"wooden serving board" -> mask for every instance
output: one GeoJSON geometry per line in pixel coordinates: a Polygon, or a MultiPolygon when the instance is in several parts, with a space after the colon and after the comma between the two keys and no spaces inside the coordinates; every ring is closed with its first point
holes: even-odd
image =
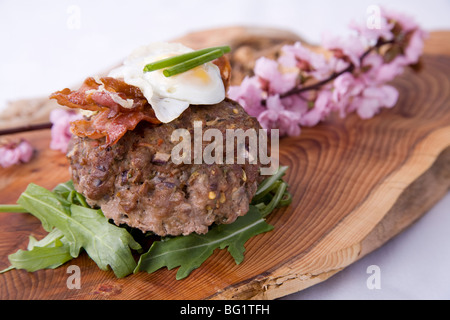
{"type": "MultiPolygon", "coordinates": [[[[153,274],[142,273],[134,274],[122,279],[116,279],[112,271],[102,271],[84,254],[55,270],[44,270],[32,273],[17,269],[0,275],[0,299],[272,299],[296,292],[325,280],[381,245],[410,225],[425,213],[448,191],[450,184],[450,48],[438,45],[450,42],[450,32],[432,33],[427,43],[423,70],[417,74],[409,70],[392,84],[400,91],[399,101],[393,109],[385,110],[371,120],[361,120],[356,115],[343,119],[332,119],[313,128],[304,128],[300,137],[282,139],[280,145],[280,163],[290,167],[286,177],[293,195],[293,203],[288,207],[277,210],[268,217],[268,222],[276,227],[273,231],[254,237],[247,242],[244,262],[237,266],[226,250],[217,250],[203,265],[184,280],[175,280],[176,270],[161,269],[153,274]],[[81,289],[67,289],[68,265],[78,265],[81,270],[81,289]]],[[[68,166],[64,155],[48,149],[50,132],[46,130],[18,135],[30,140],[38,149],[37,155],[30,163],[0,170],[0,203],[14,203],[30,181],[49,188],[69,179],[68,166]]],[[[0,270],[9,266],[7,255],[27,246],[29,234],[39,237],[45,234],[38,220],[31,215],[15,213],[1,213],[0,218],[0,270]]],[[[207,31],[208,36],[224,34],[219,30],[207,31]]],[[[205,39],[204,35],[191,35],[189,39],[205,39]]]]}

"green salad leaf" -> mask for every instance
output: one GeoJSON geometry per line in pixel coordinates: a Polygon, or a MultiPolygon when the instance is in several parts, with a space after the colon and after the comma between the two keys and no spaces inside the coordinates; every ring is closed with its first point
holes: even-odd
{"type": "Polygon", "coordinates": [[[100,269],[105,270],[111,267],[117,277],[121,278],[133,272],[136,265],[131,249],[140,251],[141,247],[125,229],[109,223],[100,210],[88,208],[83,197],[75,191],[69,182],[58,186],[53,192],[31,183],[20,197],[18,203],[27,211],[39,219],[45,230],[49,232],[48,236],[41,241],[52,242],[47,239],[56,230],[61,233],[61,237],[54,240],[55,246],[41,246],[34,240],[30,240],[31,245],[27,251],[20,250],[9,257],[11,265],[16,268],[22,268],[31,271],[64,263],[69,260],[67,253],[73,258],[78,256],[82,248],[86,251],[90,258],[96,262],[100,269]],[[40,258],[49,260],[38,264],[35,260],[40,258]]]}
{"type": "Polygon", "coordinates": [[[48,268],[51,269],[55,269],[73,258],[70,254],[70,249],[68,244],[65,240],[63,234],[57,229],[53,229],[46,237],[38,241],[32,236],[29,237],[29,243],[26,251],[20,249],[15,253],[9,255],[8,258],[11,264],[10,268],[21,269],[25,269],[30,272],[48,268]]]}
{"type": "Polygon", "coordinates": [[[192,271],[200,266],[208,257],[212,255],[215,249],[223,249],[228,246],[228,250],[238,264],[243,261],[245,248],[244,245],[247,240],[258,234],[272,230],[273,226],[267,224],[260,214],[257,208],[251,205],[249,212],[231,224],[223,224],[214,226],[208,233],[201,235],[193,233],[187,236],[179,236],[167,239],[163,241],[154,241],[149,251],[141,256],[135,271],[143,270],[151,273],[165,266],[169,269],[180,266],[176,276],[177,280],[187,277],[192,271]]]}

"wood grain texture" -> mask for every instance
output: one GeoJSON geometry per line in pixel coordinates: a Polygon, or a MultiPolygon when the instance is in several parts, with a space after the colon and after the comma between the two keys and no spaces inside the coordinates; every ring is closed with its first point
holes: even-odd
{"type": "MultiPolygon", "coordinates": [[[[427,44],[423,70],[418,74],[408,70],[392,84],[401,92],[397,105],[369,120],[362,120],[354,115],[344,119],[333,118],[313,128],[304,128],[299,138],[283,138],[280,144],[280,164],[291,166],[286,177],[293,195],[293,203],[287,208],[280,209],[269,215],[268,222],[275,226],[274,231],[251,238],[246,244],[245,261],[238,266],[225,250],[217,251],[185,280],[175,281],[175,270],[162,269],[152,274],[140,273],[116,280],[112,272],[103,272],[84,254],[56,270],[43,270],[31,274],[18,269],[0,275],[0,299],[272,299],[293,293],[325,280],[383,244],[419,218],[448,191],[450,182],[450,52],[435,44],[432,36],[427,44]],[[68,290],[66,267],[72,263],[81,268],[81,290],[68,290]]],[[[48,149],[49,130],[20,135],[30,139],[39,151],[33,161],[19,167],[0,169],[0,203],[14,203],[29,182],[34,182],[49,188],[69,178],[66,160],[60,153],[48,149]]],[[[8,266],[7,255],[27,245],[29,235],[41,236],[45,234],[38,220],[28,214],[0,214],[0,269],[8,266]]],[[[439,33],[438,40],[450,40],[450,33],[439,33]]]]}

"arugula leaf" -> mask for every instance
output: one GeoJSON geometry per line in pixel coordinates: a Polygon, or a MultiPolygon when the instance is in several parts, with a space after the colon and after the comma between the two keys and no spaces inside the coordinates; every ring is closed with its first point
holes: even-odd
{"type": "Polygon", "coordinates": [[[53,192],[54,192],[65,197],[67,197],[68,194],[73,191],[76,191],[72,180],[66,181],[68,182],[58,184],[53,190],[53,192]]]}
{"type": "Polygon", "coordinates": [[[27,248],[27,250],[33,250],[34,247],[52,247],[56,245],[56,241],[62,239],[64,235],[63,235],[61,231],[57,229],[54,229],[49,233],[42,239],[38,241],[33,236],[29,236],[29,242],[27,248]]]}
{"type": "MultiPolygon", "coordinates": [[[[20,197],[18,203],[41,221],[45,230],[50,232],[54,227],[61,231],[68,243],[70,254],[74,258],[78,256],[81,248],[84,248],[90,257],[96,262],[100,269],[105,270],[110,266],[116,276],[120,278],[129,274],[134,270],[136,263],[129,248],[140,251],[141,247],[126,230],[109,223],[100,210],[97,210],[74,204],[63,196],[62,185],[54,193],[48,190],[34,184],[30,184],[20,197]]],[[[67,190],[69,196],[72,191],[67,190]]]]}
{"type": "Polygon", "coordinates": [[[187,236],[179,236],[162,241],[155,241],[148,252],[142,255],[134,272],[141,270],[145,270],[149,273],[156,271],[162,267],[167,266],[169,270],[174,268],[180,266],[176,276],[177,280],[187,277],[192,271],[200,266],[211,255],[216,248],[224,249],[226,246],[238,265],[243,261],[245,248],[244,245],[247,240],[256,235],[262,233],[272,230],[274,226],[268,225],[254,206],[250,206],[249,212],[245,215],[237,219],[234,223],[230,224],[215,225],[209,232],[203,235],[199,235],[194,233],[187,236]]]}
{"type": "Polygon", "coordinates": [[[136,265],[136,263],[131,253],[130,248],[134,250],[139,250],[142,248],[125,229],[111,224],[103,215],[100,210],[95,210],[75,205],[72,205],[71,209],[73,221],[70,225],[70,232],[79,232],[83,247],[91,258],[96,262],[100,269],[107,270],[109,265],[113,270],[116,276],[120,278],[132,273],[136,265]]]}
{"type": "Polygon", "coordinates": [[[24,269],[29,272],[33,272],[42,269],[48,268],[53,269],[58,267],[72,259],[68,244],[63,238],[63,234],[57,229],[53,229],[46,237],[39,241],[32,236],[29,237],[29,243],[26,251],[20,249],[15,253],[8,256],[11,266],[4,270],[0,271],[0,273],[8,271],[12,269],[24,269]]]}
{"type": "Polygon", "coordinates": [[[61,196],[71,203],[80,205],[87,208],[91,207],[88,205],[84,196],[76,191],[74,186],[72,180],[67,181],[69,182],[58,184],[53,190],[53,192],[61,196]]]}
{"type": "Polygon", "coordinates": [[[49,268],[47,269],[52,269],[56,268],[60,266],[66,262],[72,259],[72,257],[69,252],[68,247],[64,245],[59,241],[59,244],[52,247],[34,247],[31,251],[19,249],[16,253],[9,255],[8,258],[11,264],[11,268],[20,269],[24,269],[29,272],[33,272],[39,270],[49,268]]]}
{"type": "Polygon", "coordinates": [[[11,266],[17,269],[24,269],[30,272],[33,272],[42,269],[48,268],[53,269],[60,266],[73,258],[70,254],[70,249],[61,232],[57,229],[53,229],[48,235],[38,242],[34,237],[30,236],[27,250],[19,250],[15,253],[8,256],[11,266]]]}

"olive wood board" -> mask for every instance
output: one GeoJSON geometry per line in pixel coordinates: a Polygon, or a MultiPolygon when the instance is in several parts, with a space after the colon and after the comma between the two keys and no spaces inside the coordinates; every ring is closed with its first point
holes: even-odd
{"type": "MultiPolygon", "coordinates": [[[[31,273],[21,270],[12,270],[0,275],[0,299],[192,299],[275,299],[301,290],[323,281],[382,245],[420,218],[448,191],[450,184],[450,50],[450,32],[436,32],[431,34],[426,44],[422,70],[418,73],[408,70],[392,83],[400,92],[398,103],[394,108],[384,110],[370,120],[361,120],[354,114],[344,119],[332,118],[312,128],[302,128],[301,136],[282,138],[280,142],[280,164],[290,166],[286,178],[293,197],[291,206],[275,210],[266,220],[274,226],[274,230],[251,238],[246,244],[245,260],[238,266],[226,250],[218,250],[200,267],[184,280],[175,280],[177,269],[169,270],[163,268],[151,274],[140,272],[118,280],[111,271],[101,271],[85,253],[54,270],[43,270],[31,273]],[[81,289],[69,289],[67,267],[75,264],[81,269],[81,289]]],[[[29,183],[33,182],[49,189],[70,179],[67,160],[61,152],[49,149],[50,130],[15,134],[13,138],[25,137],[37,148],[37,153],[31,162],[0,170],[0,203],[14,203],[29,183]]],[[[26,249],[29,234],[40,238],[46,234],[38,220],[27,213],[1,213],[0,218],[0,270],[9,266],[7,256],[20,248],[26,249]]],[[[265,34],[257,28],[231,27],[192,33],[184,39],[204,44],[216,44],[214,39],[245,34],[265,34]]]]}

